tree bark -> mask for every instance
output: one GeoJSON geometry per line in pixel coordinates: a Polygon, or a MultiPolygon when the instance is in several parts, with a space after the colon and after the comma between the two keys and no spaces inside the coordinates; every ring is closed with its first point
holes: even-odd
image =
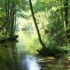
{"type": "Polygon", "coordinates": [[[36,19],[34,15],[32,4],[31,0],[29,0],[29,3],[32,16],[34,22],[37,32],[39,41],[43,48],[47,48],[46,47],[41,38],[41,37],[38,26],[36,20],[36,19]]]}

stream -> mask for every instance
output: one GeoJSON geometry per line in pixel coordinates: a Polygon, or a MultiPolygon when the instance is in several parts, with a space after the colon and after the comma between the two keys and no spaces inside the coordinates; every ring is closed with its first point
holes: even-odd
{"type": "Polygon", "coordinates": [[[19,35],[19,36],[17,40],[19,41],[15,42],[9,42],[0,44],[0,70],[70,70],[70,64],[62,62],[62,59],[56,59],[53,57],[47,57],[37,56],[38,52],[36,50],[40,48],[40,44],[38,44],[36,39],[37,37],[36,33],[21,30],[16,33],[19,35]]]}

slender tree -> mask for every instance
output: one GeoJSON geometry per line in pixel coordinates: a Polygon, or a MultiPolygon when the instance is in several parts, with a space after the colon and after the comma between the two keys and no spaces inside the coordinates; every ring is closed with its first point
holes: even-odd
{"type": "Polygon", "coordinates": [[[68,0],[65,0],[64,3],[64,24],[65,36],[65,43],[67,46],[67,33],[68,21],[68,0]]]}
{"type": "Polygon", "coordinates": [[[64,27],[66,30],[68,23],[68,0],[65,0],[64,5],[64,27]]]}
{"type": "Polygon", "coordinates": [[[41,37],[38,26],[36,20],[35,16],[34,15],[32,4],[31,0],[29,0],[29,3],[31,12],[33,19],[37,32],[40,43],[41,44],[43,48],[47,48],[46,47],[41,38],[41,37]]]}

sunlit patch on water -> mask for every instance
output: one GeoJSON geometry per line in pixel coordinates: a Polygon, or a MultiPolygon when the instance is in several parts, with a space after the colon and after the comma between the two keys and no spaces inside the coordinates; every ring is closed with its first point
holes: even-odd
{"type": "Polygon", "coordinates": [[[25,70],[40,70],[41,68],[37,62],[37,59],[35,57],[28,55],[22,60],[22,64],[25,70]]]}

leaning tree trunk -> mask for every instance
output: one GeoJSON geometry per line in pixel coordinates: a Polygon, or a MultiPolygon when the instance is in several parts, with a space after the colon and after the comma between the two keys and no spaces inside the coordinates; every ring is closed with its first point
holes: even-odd
{"type": "Polygon", "coordinates": [[[35,16],[34,15],[32,4],[31,0],[29,0],[30,8],[33,20],[37,31],[39,41],[43,48],[47,48],[46,47],[41,38],[41,37],[38,26],[36,20],[35,16]]]}

